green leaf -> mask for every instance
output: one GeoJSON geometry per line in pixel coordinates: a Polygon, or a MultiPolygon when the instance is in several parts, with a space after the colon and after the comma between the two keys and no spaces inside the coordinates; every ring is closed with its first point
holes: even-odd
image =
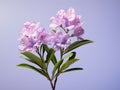
{"type": "Polygon", "coordinates": [[[64,54],[77,48],[83,45],[90,43],[92,43],[92,41],[88,40],[84,40],[82,41],[78,41],[74,42],[65,49],[64,54]]]}
{"type": "Polygon", "coordinates": [[[61,60],[56,63],[53,69],[52,74],[52,80],[54,77],[54,75],[57,69],[59,69],[61,64],[62,64],[63,60],[62,58],[61,60]]]}
{"type": "Polygon", "coordinates": [[[43,44],[39,47],[40,49],[39,48],[41,56],[44,56],[45,50],[43,46],[43,44]]]}
{"type": "Polygon", "coordinates": [[[21,56],[19,57],[30,62],[34,64],[37,64],[32,60],[30,60],[30,59],[26,57],[21,56]]]}
{"type": "Polygon", "coordinates": [[[63,59],[68,58],[69,60],[75,58],[76,54],[76,52],[72,52],[70,53],[64,57],[65,58],[63,59]]]}
{"type": "Polygon", "coordinates": [[[47,68],[46,67],[45,62],[44,62],[38,57],[30,52],[26,51],[26,52],[21,53],[26,56],[29,60],[29,61],[34,63],[35,64],[36,64],[43,69],[47,68]]]}
{"type": "Polygon", "coordinates": [[[71,51],[72,55],[73,56],[69,57],[69,60],[73,59],[74,57],[75,59],[76,53],[77,52],[72,52],[71,51]]]}
{"type": "Polygon", "coordinates": [[[44,62],[49,63],[52,58],[53,58],[55,52],[52,48],[50,49],[49,50],[46,57],[46,61],[44,62]]]}
{"type": "Polygon", "coordinates": [[[41,44],[43,45],[43,49],[47,51],[48,52],[49,51],[49,47],[45,44],[41,44]]]}
{"type": "Polygon", "coordinates": [[[57,58],[56,60],[55,54],[51,59],[52,63],[55,65],[57,62],[57,58]]]}
{"type": "MultiPolygon", "coordinates": [[[[57,60],[54,54],[52,58],[51,56],[51,60],[54,65],[57,63],[57,60]]],[[[43,43],[43,47],[46,51],[48,53],[50,48],[46,45],[44,44],[43,43]]]]}
{"type": "Polygon", "coordinates": [[[83,70],[83,68],[72,68],[68,69],[62,72],[62,73],[74,71],[79,70],[83,70]]]}
{"type": "Polygon", "coordinates": [[[68,60],[61,66],[60,71],[61,72],[67,68],[74,63],[80,59],[72,58],[74,59],[68,60]]]}
{"type": "Polygon", "coordinates": [[[28,64],[22,63],[23,64],[18,64],[17,66],[26,68],[31,69],[39,73],[44,76],[48,79],[49,79],[48,74],[42,70],[33,66],[28,64]]]}

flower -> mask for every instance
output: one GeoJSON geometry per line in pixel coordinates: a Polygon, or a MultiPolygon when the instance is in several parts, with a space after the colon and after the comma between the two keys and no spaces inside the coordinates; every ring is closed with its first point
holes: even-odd
{"type": "Polygon", "coordinates": [[[64,10],[59,10],[56,15],[55,17],[51,17],[50,20],[51,21],[50,28],[53,29],[57,29],[57,27],[61,26],[67,30],[71,30],[75,28],[79,23],[80,25],[80,16],[76,14],[75,9],[73,8],[69,8],[66,13],[64,10]]]}
{"type": "Polygon", "coordinates": [[[48,37],[46,32],[45,31],[45,30],[42,26],[41,28],[40,22],[26,22],[24,25],[24,27],[20,33],[20,38],[19,39],[21,43],[21,45],[19,45],[19,49],[22,51],[32,51],[36,50],[36,47],[39,47],[40,43],[44,43],[45,44],[48,42],[47,37],[48,37]]]}
{"type": "Polygon", "coordinates": [[[57,31],[61,31],[62,28],[67,34],[69,31],[72,31],[72,34],[68,36],[74,35],[73,36],[77,37],[77,40],[80,41],[84,39],[80,36],[83,34],[84,34],[84,30],[81,25],[81,21],[79,20],[81,20],[81,16],[76,13],[74,8],[70,8],[65,12],[66,11],[62,9],[58,11],[55,17],[51,17],[50,20],[51,21],[50,28],[53,30],[57,31]]]}
{"type": "Polygon", "coordinates": [[[82,70],[84,69],[80,67],[70,68],[69,67],[77,61],[80,59],[76,58],[77,55],[76,54],[75,49],[81,46],[93,42],[90,40],[84,40],[82,37],[83,33],[84,35],[84,30],[81,25],[80,16],[76,14],[74,8],[70,8],[66,11],[62,9],[58,11],[55,17],[51,17],[51,22],[50,26],[52,30],[50,31],[52,32],[46,32],[45,28],[42,27],[40,23],[41,22],[26,22],[24,25],[24,27],[20,33],[20,37],[19,39],[20,43],[19,48],[24,53],[20,53],[25,56],[24,60],[25,59],[34,65],[23,63],[16,65],[18,66],[28,68],[33,70],[44,76],[46,79],[50,81],[50,83],[52,90],[55,90],[57,81],[60,74],[66,73],[72,71],[78,70],[82,70]],[[53,69],[49,69],[49,66],[52,61],[53,65],[53,69]],[[72,38],[77,36],[77,40],[72,42],[72,38]],[[59,51],[59,53],[55,53],[58,51],[59,51]],[[51,71],[53,72],[48,72],[51,71]],[[33,51],[35,52],[32,52],[33,51]],[[59,55],[56,55],[57,54],[59,55]]]}
{"type": "Polygon", "coordinates": [[[56,29],[56,28],[66,22],[65,21],[64,19],[63,19],[65,15],[65,11],[62,9],[58,11],[56,15],[56,17],[51,17],[50,20],[52,23],[50,25],[51,30],[52,29],[56,29]]]}
{"type": "Polygon", "coordinates": [[[55,50],[59,50],[60,48],[64,49],[69,45],[71,40],[69,34],[64,34],[60,31],[59,31],[55,33],[54,32],[52,41],[53,43],[53,49],[55,50]]]}
{"type": "Polygon", "coordinates": [[[49,33],[46,32],[44,28],[42,28],[42,29],[37,31],[36,33],[37,35],[36,34],[37,38],[37,42],[38,44],[36,45],[40,45],[40,43],[45,44],[50,44],[50,40],[51,42],[49,33]]]}
{"type": "Polygon", "coordinates": [[[84,29],[80,26],[76,26],[74,30],[73,35],[77,37],[78,42],[79,41],[83,40],[84,39],[80,36],[84,34],[84,29]]]}

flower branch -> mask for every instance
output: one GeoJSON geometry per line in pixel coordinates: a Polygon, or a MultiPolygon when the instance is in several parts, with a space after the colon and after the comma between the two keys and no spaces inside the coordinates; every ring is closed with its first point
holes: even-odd
{"type": "Polygon", "coordinates": [[[56,16],[50,18],[51,23],[50,26],[51,31],[50,32],[46,32],[45,28],[42,27],[40,23],[41,22],[27,22],[24,24],[24,28],[21,30],[19,39],[20,43],[19,48],[21,52],[22,55],[26,57],[23,58],[34,65],[31,65],[24,63],[17,65],[17,66],[31,69],[37,72],[42,75],[49,80],[52,90],[55,90],[59,75],[69,72],[79,70],[83,70],[83,68],[79,67],[69,68],[69,67],[80,59],[76,58],[76,54],[75,49],[81,46],[92,42],[91,40],[87,40],[83,39],[82,35],[84,34],[84,30],[81,25],[81,19],[79,15],[78,16],[74,9],[75,8],[69,8],[67,11],[63,10],[62,9],[57,12],[56,16]],[[53,69],[50,71],[48,71],[50,61],[53,65],[53,69]],[[56,53],[57,51],[61,52],[59,54],[60,58],[56,57],[56,53]],[[73,39],[74,37],[76,37],[76,39],[74,42],[73,39]],[[52,72],[52,75],[49,74],[49,72],[52,72]],[[34,66],[35,65],[37,66],[34,66]]]}

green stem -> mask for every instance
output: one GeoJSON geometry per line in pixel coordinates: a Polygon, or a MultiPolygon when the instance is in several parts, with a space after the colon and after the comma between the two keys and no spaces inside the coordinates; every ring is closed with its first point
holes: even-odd
{"type": "Polygon", "coordinates": [[[53,82],[52,84],[52,80],[50,80],[50,82],[52,90],[56,90],[54,88],[53,82]]]}
{"type": "MultiPolygon", "coordinates": [[[[56,90],[54,89],[54,85],[51,78],[50,77],[49,73],[48,72],[48,64],[47,67],[45,70],[45,72],[46,72],[48,76],[48,81],[49,79],[52,90],[56,90]]],[[[40,52],[41,52],[41,48],[43,47],[40,47],[40,50],[37,46],[36,50],[37,54],[38,54],[42,61],[44,61],[44,52],[42,52],[42,56],[40,52]]]]}
{"type": "Polygon", "coordinates": [[[69,30],[67,30],[64,28],[63,28],[62,24],[60,27],[63,29],[65,33],[68,33],[69,30]]]}
{"type": "Polygon", "coordinates": [[[58,76],[57,74],[54,82],[54,90],[55,90],[58,78],[59,74],[58,76]]]}
{"type": "MultiPolygon", "coordinates": [[[[54,82],[54,86],[53,90],[55,90],[58,78],[59,74],[59,69],[58,67],[58,71],[55,78],[54,82]]],[[[60,48],[60,60],[62,60],[63,56],[63,50],[64,49],[60,48]]]]}
{"type": "Polygon", "coordinates": [[[36,47],[36,51],[42,61],[43,62],[44,62],[44,58],[43,57],[45,56],[41,55],[40,51],[41,52],[40,50],[41,48],[42,47],[38,48],[40,47],[36,47]]]}

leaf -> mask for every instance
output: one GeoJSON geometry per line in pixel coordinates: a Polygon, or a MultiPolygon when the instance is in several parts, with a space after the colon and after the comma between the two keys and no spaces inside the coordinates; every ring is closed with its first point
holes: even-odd
{"type": "Polygon", "coordinates": [[[44,62],[38,57],[30,52],[26,51],[28,52],[23,52],[22,54],[26,56],[29,60],[30,61],[34,63],[35,64],[36,64],[43,69],[47,68],[46,67],[45,62],[44,62]]]}
{"type": "Polygon", "coordinates": [[[64,57],[65,58],[63,59],[68,58],[69,60],[75,58],[76,54],[76,52],[72,52],[70,53],[64,57]]]}
{"type": "Polygon", "coordinates": [[[43,49],[47,51],[49,51],[49,47],[45,44],[41,44],[43,45],[43,49]]]}
{"type": "Polygon", "coordinates": [[[62,58],[61,60],[56,63],[52,72],[52,80],[54,77],[54,75],[57,69],[59,69],[61,64],[62,64],[63,60],[62,58]]]}
{"type": "Polygon", "coordinates": [[[52,48],[50,49],[49,50],[46,57],[46,61],[44,62],[49,63],[52,58],[53,58],[55,52],[52,48]]]}
{"type": "MultiPolygon", "coordinates": [[[[54,54],[53,57],[52,56],[51,60],[54,65],[57,63],[57,60],[54,54]]],[[[48,53],[50,48],[46,45],[44,44],[43,43],[43,47],[46,51],[48,53]]]]}
{"type": "Polygon", "coordinates": [[[43,43],[40,47],[40,53],[43,57],[44,56],[45,50],[43,47],[43,43]]]}
{"type": "Polygon", "coordinates": [[[40,69],[28,64],[22,63],[23,64],[18,64],[17,66],[26,68],[31,69],[39,73],[49,79],[48,75],[47,74],[47,73],[40,69]]]}
{"type": "Polygon", "coordinates": [[[74,57],[75,59],[76,53],[77,52],[72,52],[71,51],[72,55],[73,56],[69,57],[69,60],[73,59],[74,57]]]}
{"type": "Polygon", "coordinates": [[[64,63],[60,69],[60,73],[61,72],[67,68],[74,63],[80,59],[73,58],[75,59],[68,60],[64,63]]]}
{"type": "Polygon", "coordinates": [[[21,56],[19,57],[30,62],[36,64],[33,60],[30,60],[30,59],[26,57],[21,56]]]}
{"type": "Polygon", "coordinates": [[[68,69],[62,72],[62,73],[74,71],[79,70],[83,70],[83,68],[72,68],[68,69]]]}
{"type": "Polygon", "coordinates": [[[83,45],[90,43],[92,43],[92,41],[88,40],[84,40],[82,41],[78,41],[74,42],[65,49],[64,54],[70,51],[72,51],[72,50],[77,48],[83,45]]]}
{"type": "Polygon", "coordinates": [[[55,54],[51,59],[52,63],[55,65],[57,62],[57,58],[56,60],[55,54]]]}

